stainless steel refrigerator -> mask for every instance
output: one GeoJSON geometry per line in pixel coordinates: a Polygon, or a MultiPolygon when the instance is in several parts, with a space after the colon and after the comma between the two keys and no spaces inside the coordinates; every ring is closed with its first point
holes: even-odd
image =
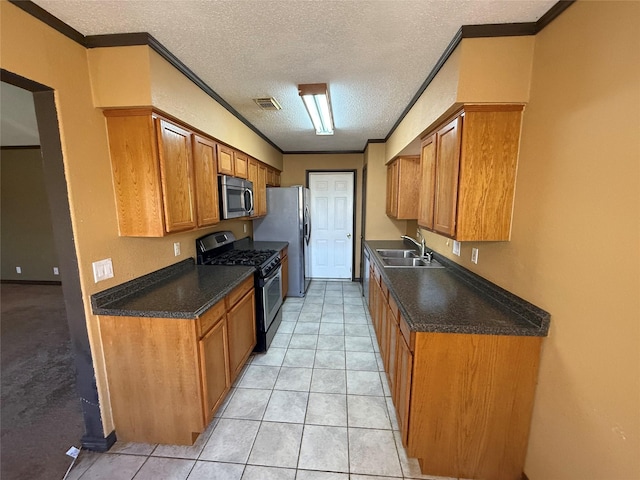
{"type": "Polygon", "coordinates": [[[291,187],[273,187],[267,188],[267,216],[253,221],[253,236],[255,241],[285,241],[289,243],[288,249],[289,265],[289,284],[288,295],[300,297],[304,296],[310,281],[310,240],[311,230],[310,207],[310,190],[302,186],[295,186],[291,187]]]}

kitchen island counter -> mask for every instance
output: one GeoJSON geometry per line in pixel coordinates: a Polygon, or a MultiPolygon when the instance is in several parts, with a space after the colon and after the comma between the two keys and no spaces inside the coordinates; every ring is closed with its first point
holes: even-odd
{"type": "Polygon", "coordinates": [[[195,265],[194,259],[190,258],[183,261],[95,294],[91,296],[93,313],[97,315],[167,318],[196,318],[221,300],[246,279],[254,275],[255,267],[229,266],[195,265]]]}
{"type": "Polygon", "coordinates": [[[419,332],[505,335],[524,336],[547,336],[549,327],[550,315],[543,310],[480,277],[437,254],[433,257],[446,268],[402,268],[384,267],[377,249],[416,249],[413,245],[400,240],[371,240],[364,243],[368,250],[392,296],[396,302],[411,331],[419,332]]]}

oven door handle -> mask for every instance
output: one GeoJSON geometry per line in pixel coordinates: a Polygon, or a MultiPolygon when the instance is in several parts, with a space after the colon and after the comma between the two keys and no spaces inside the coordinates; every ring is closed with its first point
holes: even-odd
{"type": "Polygon", "coordinates": [[[264,283],[265,285],[269,283],[272,280],[279,274],[281,273],[282,268],[281,264],[278,264],[277,268],[274,269],[268,276],[264,277],[264,283]]]}

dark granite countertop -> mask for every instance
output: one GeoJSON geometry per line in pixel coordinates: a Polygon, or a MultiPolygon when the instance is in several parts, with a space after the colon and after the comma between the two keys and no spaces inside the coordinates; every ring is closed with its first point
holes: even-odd
{"type": "Polygon", "coordinates": [[[275,250],[279,251],[288,246],[288,242],[284,241],[253,241],[250,237],[246,237],[239,240],[234,241],[234,248],[241,250],[275,250]]]}
{"type": "Polygon", "coordinates": [[[379,241],[372,240],[364,242],[371,258],[380,268],[382,277],[412,331],[427,332],[485,334],[523,336],[544,336],[548,334],[550,316],[547,312],[480,277],[438,254],[434,256],[446,268],[384,268],[376,249],[389,249],[416,248],[413,244],[401,240],[379,241]]]}
{"type": "Polygon", "coordinates": [[[255,268],[245,266],[223,266],[195,265],[195,261],[191,258],[173,265],[95,294],[91,296],[93,313],[99,315],[174,318],[196,318],[227,295],[247,278],[253,276],[255,268]]]}

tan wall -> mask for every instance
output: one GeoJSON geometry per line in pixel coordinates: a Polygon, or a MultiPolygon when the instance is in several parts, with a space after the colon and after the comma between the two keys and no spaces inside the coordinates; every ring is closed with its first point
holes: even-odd
{"type": "Polygon", "coordinates": [[[525,109],[511,242],[462,243],[462,257],[454,257],[445,238],[425,232],[428,245],[470,269],[552,313],[550,334],[544,343],[525,472],[531,480],[640,479],[640,231],[640,154],[638,110],[640,103],[640,65],[638,61],[640,2],[577,2],[536,37],[530,103],[525,109]],[[471,247],[479,247],[479,264],[470,263],[471,247]]]}
{"type": "Polygon", "coordinates": [[[366,231],[365,236],[365,240],[393,239],[397,239],[406,233],[407,226],[407,222],[392,219],[386,215],[386,179],[385,150],[385,144],[379,143],[369,143],[364,154],[367,167],[366,231]]]}
{"type": "Polygon", "coordinates": [[[451,55],[448,60],[435,77],[429,86],[401,122],[386,143],[381,146],[386,149],[384,161],[390,160],[401,153],[406,154],[420,154],[419,142],[414,150],[407,152],[403,150],[418,137],[432,124],[438,120],[444,112],[448,110],[456,103],[458,83],[460,54],[461,49],[457,48],[451,55]]]}
{"type": "Polygon", "coordinates": [[[535,36],[521,36],[515,37],[474,38],[463,39],[458,48],[460,52],[458,85],[457,90],[457,102],[488,103],[520,103],[529,101],[531,75],[535,42],[535,36]]]}
{"type": "Polygon", "coordinates": [[[99,107],[123,107],[152,106],[150,51],[149,46],[135,46],[87,49],[87,56],[88,60],[94,106],[99,107]]]}
{"type": "Polygon", "coordinates": [[[2,149],[0,155],[1,201],[0,226],[1,280],[40,281],[60,281],[60,276],[54,275],[53,268],[58,266],[54,242],[51,216],[46,193],[41,153],[39,148],[33,149],[2,149]],[[15,270],[17,266],[21,267],[23,273],[19,274],[15,270]]]}
{"type": "Polygon", "coordinates": [[[520,37],[472,38],[463,39],[424,92],[387,141],[385,161],[389,161],[400,154],[420,154],[419,139],[463,103],[526,103],[529,98],[530,82],[535,36],[520,37]]]}
{"type": "Polygon", "coordinates": [[[281,186],[306,185],[306,170],[333,170],[356,169],[356,198],[354,204],[354,209],[356,217],[356,231],[354,232],[356,241],[354,254],[355,258],[355,271],[353,277],[360,278],[361,241],[362,180],[363,154],[298,154],[294,155],[284,155],[283,160],[284,169],[281,176],[281,186]]]}
{"type": "Polygon", "coordinates": [[[111,47],[91,49],[87,51],[91,76],[95,106],[107,108],[116,107],[153,106],[210,135],[282,171],[282,154],[250,129],[193,83],[158,54],[146,46],[133,46],[131,47],[111,47]]]}
{"type": "Polygon", "coordinates": [[[152,51],[150,55],[152,80],[152,93],[153,105],[224,142],[282,171],[282,154],[250,129],[218,103],[214,101],[204,92],[156,53],[152,51]]]}
{"type": "MultiPolygon", "coordinates": [[[[105,433],[109,433],[114,427],[111,414],[97,318],[91,313],[89,295],[116,285],[195,255],[194,239],[208,232],[231,228],[240,237],[244,236],[242,229],[244,222],[251,234],[251,222],[236,221],[224,222],[212,228],[153,239],[119,237],[107,141],[105,120],[100,109],[94,107],[92,98],[103,98],[104,93],[92,92],[87,54],[85,49],[6,1],[0,3],[1,18],[0,41],[3,47],[0,59],[2,68],[54,88],[56,100],[73,227],[90,342],[92,350],[105,433]],[[104,258],[112,258],[115,278],[94,284],[91,263],[104,258]],[[173,255],[173,242],[181,242],[182,253],[178,258],[173,255]]],[[[200,96],[185,92],[186,88],[183,84],[176,86],[176,105],[181,95],[185,95],[184,101],[192,105],[203,100],[200,96]]],[[[242,133],[237,133],[230,127],[229,138],[256,136],[244,126],[242,133]]],[[[238,148],[248,148],[262,140],[247,140],[238,148]]],[[[216,116],[213,99],[206,97],[212,106],[212,117],[216,116]]],[[[131,47],[137,59],[141,55],[136,47],[131,47]]]]}

